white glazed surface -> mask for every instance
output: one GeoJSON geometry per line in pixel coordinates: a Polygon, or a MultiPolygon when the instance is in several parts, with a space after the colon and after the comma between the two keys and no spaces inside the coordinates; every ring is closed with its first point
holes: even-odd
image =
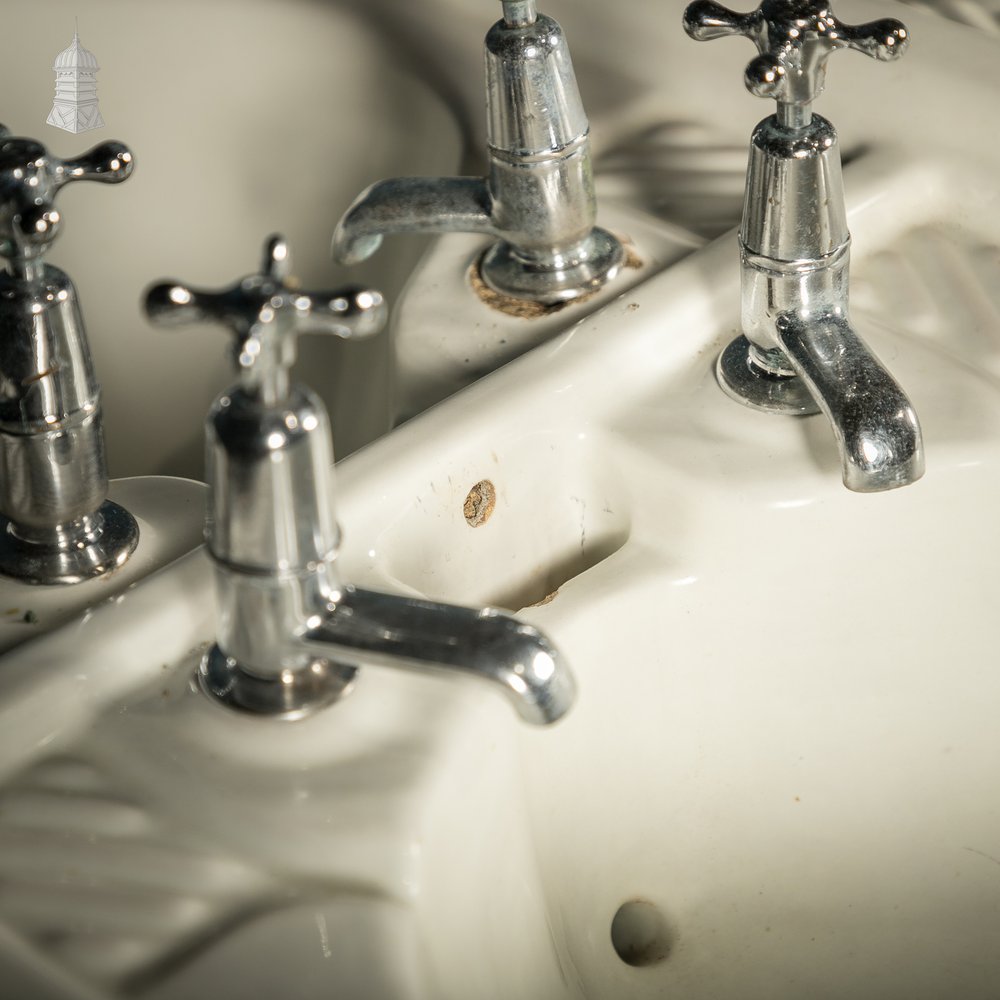
{"type": "Polygon", "coordinates": [[[153,476],[111,481],[108,498],[124,507],[136,518],[140,535],[136,549],[122,568],[94,580],[72,586],[32,586],[0,577],[0,654],[57,627],[94,606],[115,598],[140,581],[199,546],[203,536],[207,490],[204,484],[176,478],[153,476]]]}
{"type": "MultiPolygon", "coordinates": [[[[972,128],[995,112],[997,51],[959,26],[913,13],[913,27],[935,40],[894,67],[857,62],[834,78],[823,107],[855,154],[845,173],[854,246],[853,307],[856,326],[908,392],[925,428],[928,474],[914,487],[860,497],[842,489],[833,437],[822,417],[791,421],[749,411],[723,396],[712,375],[715,356],[737,331],[738,263],[732,233],[676,263],[501,370],[339,466],[344,577],[369,586],[466,602],[542,603],[521,613],[555,638],[575,670],[581,697],[570,715],[550,731],[522,728],[502,700],[474,684],[368,669],[343,704],[293,726],[227,715],[191,689],[191,673],[213,630],[210,567],[200,551],[79,621],[6,656],[0,679],[0,961],[12,996],[211,998],[274,994],[430,1000],[688,997],[993,999],[1000,976],[1000,805],[995,794],[1000,737],[992,618],[997,605],[995,492],[1000,488],[1000,149],[972,128]],[[651,901],[665,916],[664,960],[632,969],[615,955],[609,927],[617,907],[635,898],[651,901]],[[486,478],[497,490],[493,516],[473,529],[462,512],[469,488],[486,478]],[[920,135],[913,134],[911,105],[922,108],[920,135]],[[932,127],[949,141],[922,143],[932,127]]],[[[671,75],[731,81],[736,107],[744,47],[660,39],[671,75]]],[[[861,21],[870,7],[843,0],[841,16],[861,21]]],[[[702,85],[723,117],[720,83],[702,85]]]]}

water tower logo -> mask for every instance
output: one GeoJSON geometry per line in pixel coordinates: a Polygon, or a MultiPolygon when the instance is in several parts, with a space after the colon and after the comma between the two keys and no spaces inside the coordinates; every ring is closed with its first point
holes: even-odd
{"type": "Polygon", "coordinates": [[[47,119],[48,124],[74,133],[105,127],[98,105],[96,75],[99,68],[96,57],[80,44],[79,35],[75,33],[71,45],[57,55],[53,68],[56,75],[54,103],[47,119]]]}

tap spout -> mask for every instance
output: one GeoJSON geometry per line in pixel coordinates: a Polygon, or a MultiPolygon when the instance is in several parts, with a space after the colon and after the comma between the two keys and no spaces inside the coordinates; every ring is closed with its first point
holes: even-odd
{"type": "Polygon", "coordinates": [[[419,233],[467,232],[497,235],[492,219],[492,198],[485,178],[467,177],[425,178],[410,177],[385,180],[373,184],[359,195],[336,227],[332,243],[333,256],[341,265],[356,265],[378,251],[384,235],[394,233],[419,233]]]}
{"type": "Polygon", "coordinates": [[[807,317],[798,312],[787,312],[778,317],[775,328],[779,344],[821,410],[829,418],[842,456],[844,485],[855,492],[874,492],[910,485],[924,474],[924,453],[920,426],[914,409],[902,389],[855,332],[845,317],[835,312],[807,317]]]}
{"type": "Polygon", "coordinates": [[[358,664],[413,669],[430,673],[449,672],[487,680],[502,692],[524,722],[545,726],[560,719],[573,704],[576,689],[572,675],[555,646],[537,629],[495,608],[473,609],[378,593],[345,585],[331,602],[320,624],[308,628],[299,640],[314,655],[358,664]]]}
{"type": "Polygon", "coordinates": [[[333,236],[333,257],[344,265],[355,265],[375,253],[386,233],[426,232],[431,233],[465,232],[495,237],[496,241],[481,254],[475,266],[485,285],[503,296],[550,305],[592,294],[619,273],[626,259],[619,239],[596,225],[597,210],[587,119],[579,93],[566,39],[558,22],[538,11],[534,0],[503,0],[503,18],[492,25],[485,38],[487,177],[403,178],[380,181],[362,193],[339,223],[333,236]]]}

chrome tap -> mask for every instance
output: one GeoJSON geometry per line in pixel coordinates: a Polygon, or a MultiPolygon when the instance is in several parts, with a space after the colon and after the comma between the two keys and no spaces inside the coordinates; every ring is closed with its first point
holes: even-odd
{"type": "Polygon", "coordinates": [[[7,262],[0,279],[0,574],[33,584],[68,584],[99,576],[123,564],[138,543],[138,527],[129,512],[107,500],[108,481],[104,451],[99,385],[96,379],[76,290],[68,275],[43,260],[63,221],[53,202],[60,189],[71,181],[90,180],[114,183],[125,180],[133,170],[132,154],[121,142],[100,143],[76,160],[59,160],[33,139],[13,136],[0,125],[0,256],[7,262]]]}
{"type": "Polygon", "coordinates": [[[230,708],[293,719],[337,699],[350,688],[361,664],[454,672],[491,681],[504,692],[524,720],[539,725],[555,721],[571,707],[574,690],[572,677],[555,648],[540,631],[497,610],[463,608],[359,589],[341,581],[335,564],[340,538],[334,512],[331,435],[324,405],[308,388],[290,383],[296,334],[312,331],[359,338],[377,332],[385,322],[386,308],[378,292],[353,290],[331,293],[301,292],[287,281],[289,261],[286,243],[274,236],[267,244],[262,272],[219,292],[200,291],[172,282],[149,289],[144,305],[150,318],[167,324],[211,320],[232,328],[239,382],[215,401],[207,422],[207,475],[210,491],[205,540],[215,568],[219,613],[217,640],[202,662],[199,675],[203,690],[230,708]]]}
{"type": "Polygon", "coordinates": [[[494,290],[516,298],[551,303],[570,300],[594,291],[617,274],[625,257],[616,237],[596,226],[596,207],[589,143],[589,124],[584,112],[564,35],[557,22],[536,10],[534,0],[503,0],[503,18],[490,29],[485,39],[489,168],[489,177],[401,178],[376,182],[359,196],[338,224],[333,239],[333,255],[343,264],[355,264],[374,254],[386,233],[474,232],[497,236],[500,241],[488,249],[478,265],[483,279],[494,290]]]}
{"type": "Polygon", "coordinates": [[[709,0],[689,4],[684,16],[685,30],[698,41],[739,34],[754,40],[760,54],[746,66],[745,84],[753,95],[777,100],[777,113],[761,122],[752,135],[741,236],[743,334],[720,355],[717,372],[721,387],[735,399],[759,410],[800,415],[823,411],[831,423],[842,456],[844,484],[850,489],[867,493],[907,485],[919,479],[925,468],[920,424],[906,395],[853,329],[848,315],[850,248],[837,132],[830,122],[811,111],[812,102],[823,92],[828,56],[836,49],[851,48],[883,62],[896,59],[904,53],[910,39],[903,23],[889,18],[860,26],[847,26],[834,17],[828,0],[763,0],[755,12],[739,15],[709,0]]]}

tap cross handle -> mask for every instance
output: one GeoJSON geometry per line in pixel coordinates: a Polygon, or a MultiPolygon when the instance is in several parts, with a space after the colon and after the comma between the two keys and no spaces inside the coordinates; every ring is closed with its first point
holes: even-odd
{"type": "Polygon", "coordinates": [[[220,290],[201,290],[171,280],[148,289],[144,307],[151,321],[169,325],[210,322],[228,326],[235,336],[234,362],[246,388],[272,388],[270,394],[282,395],[287,383],[287,371],[295,360],[295,341],[299,334],[316,332],[332,334],[346,339],[371,335],[383,328],[388,312],[382,295],[378,291],[354,288],[330,292],[310,292],[299,290],[290,276],[290,253],[284,238],[276,235],[266,240],[262,270],[220,290]]]}
{"type": "Polygon", "coordinates": [[[133,172],[134,160],[129,148],[120,142],[105,142],[95,146],[77,158],[65,160],[54,156],[37,140],[13,135],[0,124],[0,256],[12,259],[29,260],[40,257],[58,234],[62,218],[54,206],[55,195],[67,183],[83,180],[117,183],[126,180],[133,172]]]}
{"type": "Polygon", "coordinates": [[[747,65],[745,76],[746,88],[756,96],[776,99],[779,103],[779,115],[790,124],[808,124],[810,105],[824,90],[827,59],[834,50],[845,48],[854,49],[880,61],[894,60],[902,55],[909,43],[909,33],[904,24],[896,19],[884,19],[857,26],[845,24],[836,18],[828,0],[763,0],[755,11],[744,14],[734,12],[711,0],[698,0],[688,6],[684,15],[684,28],[692,38],[701,41],[732,35],[743,35],[755,43],[760,54],[747,65]]]}

